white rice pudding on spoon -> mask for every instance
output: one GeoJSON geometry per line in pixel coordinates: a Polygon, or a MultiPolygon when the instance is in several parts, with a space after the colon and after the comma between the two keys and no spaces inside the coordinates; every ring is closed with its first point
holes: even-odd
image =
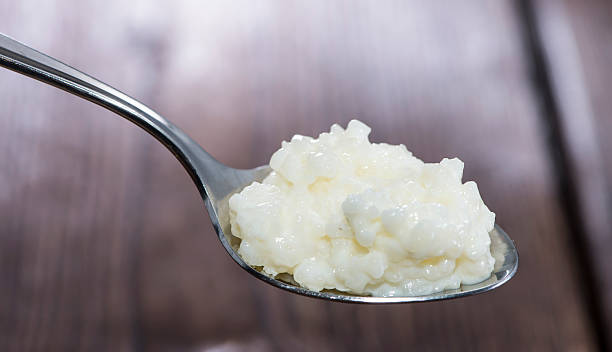
{"type": "Polygon", "coordinates": [[[482,201],[475,182],[462,183],[463,162],[458,159],[444,159],[439,163],[425,163],[411,154],[404,145],[370,143],[368,138],[371,128],[353,119],[345,129],[335,124],[328,133],[321,133],[318,139],[296,135],[271,157],[270,165],[273,171],[261,183],[255,182],[229,198],[231,233],[242,240],[238,252],[248,265],[261,267],[266,274],[273,276],[283,273],[291,274],[297,283],[310,290],[334,289],[356,294],[380,296],[405,296],[424,295],[457,288],[462,284],[474,284],[490,277],[495,261],[490,252],[489,232],[493,229],[495,216],[482,201]]]}

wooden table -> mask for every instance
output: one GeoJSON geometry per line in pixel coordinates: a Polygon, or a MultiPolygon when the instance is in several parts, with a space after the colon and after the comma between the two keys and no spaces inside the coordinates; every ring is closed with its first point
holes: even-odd
{"type": "Polygon", "coordinates": [[[334,304],[291,295],[252,278],[231,261],[219,244],[194,185],[170,153],[143,131],[97,106],[7,70],[0,72],[0,351],[332,351],[469,351],[588,351],[608,348],[612,327],[612,235],[609,229],[612,199],[612,117],[612,4],[603,0],[467,1],[458,2],[400,1],[151,1],[0,0],[0,31],[64,61],[136,97],[179,125],[218,159],[234,167],[252,167],[266,163],[281,142],[296,133],[314,135],[356,117],[374,127],[371,140],[403,145],[428,162],[455,155],[466,161],[465,180],[476,180],[486,204],[497,214],[497,221],[515,240],[522,258],[518,275],[506,285],[491,293],[447,302],[384,306],[334,304]]]}

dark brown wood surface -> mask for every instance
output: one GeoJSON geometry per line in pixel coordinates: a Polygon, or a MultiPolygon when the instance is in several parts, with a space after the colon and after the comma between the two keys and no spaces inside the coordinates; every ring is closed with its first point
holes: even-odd
{"type": "Polygon", "coordinates": [[[577,1],[559,1],[539,0],[535,9],[538,19],[538,27],[544,55],[551,78],[551,96],[559,110],[553,113],[558,115],[559,144],[563,166],[567,177],[565,190],[570,204],[577,204],[572,211],[576,237],[583,240],[585,257],[584,264],[593,268],[591,300],[595,302],[595,316],[602,334],[609,340],[612,333],[612,262],[609,254],[612,247],[612,182],[612,157],[608,154],[612,147],[612,101],[611,97],[612,85],[612,2],[599,0],[577,1]]]}
{"type": "MultiPolygon", "coordinates": [[[[356,117],[373,127],[372,140],[403,144],[427,162],[456,155],[466,162],[465,180],[477,180],[483,198],[518,246],[522,261],[516,278],[492,293],[446,302],[384,306],[334,304],[291,295],[252,278],[231,261],[217,240],[198,193],[184,170],[166,149],[134,125],[101,108],[31,79],[0,69],[0,351],[200,351],[338,350],[495,351],[597,350],[606,339],[592,299],[597,282],[611,282],[600,269],[594,279],[584,274],[585,254],[579,246],[585,236],[607,239],[605,228],[587,215],[588,200],[569,208],[562,186],[568,183],[580,196],[585,183],[559,173],[554,143],[565,143],[567,160],[582,160],[575,150],[596,150],[607,162],[593,173],[599,192],[609,191],[610,164],[605,136],[610,134],[609,102],[599,90],[598,72],[605,72],[605,62],[595,50],[598,42],[577,29],[578,53],[589,53],[600,69],[586,74],[583,103],[593,112],[589,120],[600,140],[581,149],[567,132],[551,140],[551,121],[558,119],[566,127],[576,118],[561,104],[552,119],[543,103],[542,78],[534,73],[534,47],[530,47],[524,8],[511,1],[423,2],[416,1],[286,2],[96,1],[58,0],[49,2],[0,0],[0,30],[136,97],[179,125],[220,161],[235,167],[252,167],[266,163],[282,141],[296,133],[314,135],[356,117]]],[[[574,34],[574,26],[563,31],[545,26],[557,5],[538,1],[535,19],[546,55],[556,55],[553,39],[574,34]]],[[[566,84],[557,67],[582,70],[579,60],[549,67],[551,94],[561,94],[566,84]]],[[[563,21],[584,22],[580,14],[564,15],[563,21]]]]}

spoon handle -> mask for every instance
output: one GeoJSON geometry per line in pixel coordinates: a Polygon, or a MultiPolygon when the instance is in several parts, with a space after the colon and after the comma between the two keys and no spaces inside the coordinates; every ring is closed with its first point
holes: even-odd
{"type": "Polygon", "coordinates": [[[183,165],[195,182],[201,193],[205,196],[204,183],[207,171],[220,167],[221,164],[205,151],[193,140],[176,126],[143,104],[121,92],[53,58],[35,50],[7,36],[0,33],[0,65],[14,71],[54,86],[106,108],[116,113],[139,126],[157,139],[171,151],[183,165]]]}

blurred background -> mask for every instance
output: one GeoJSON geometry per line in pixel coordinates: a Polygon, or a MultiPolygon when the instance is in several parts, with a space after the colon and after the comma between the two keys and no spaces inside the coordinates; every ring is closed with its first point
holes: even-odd
{"type": "Polygon", "coordinates": [[[455,155],[466,162],[464,180],[477,180],[483,198],[518,246],[522,261],[517,276],[498,290],[473,297],[436,303],[382,306],[334,304],[288,294],[254,279],[232,262],[218,241],[199,196],[186,172],[167,150],[139,128],[100,107],[8,70],[0,71],[0,351],[361,351],[404,350],[427,351],[588,351],[608,349],[612,325],[612,236],[609,217],[612,212],[612,117],[612,3],[603,0],[465,1],[236,1],[0,0],[0,31],[88,73],[137,98],[180,126],[219,160],[234,167],[254,167],[268,162],[272,153],[294,134],[316,135],[356,117],[373,127],[371,141],[402,144],[429,163],[455,155]]]}

